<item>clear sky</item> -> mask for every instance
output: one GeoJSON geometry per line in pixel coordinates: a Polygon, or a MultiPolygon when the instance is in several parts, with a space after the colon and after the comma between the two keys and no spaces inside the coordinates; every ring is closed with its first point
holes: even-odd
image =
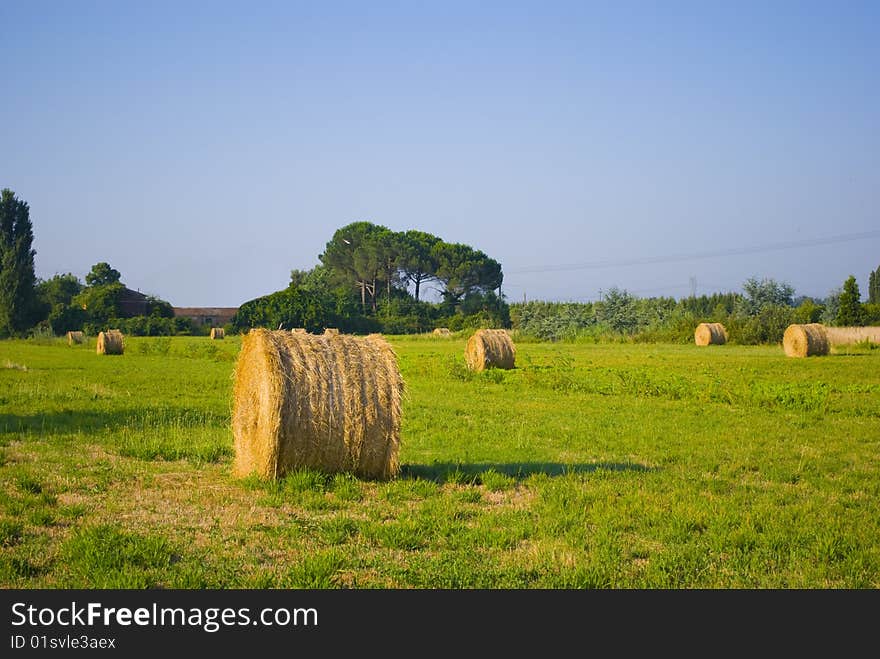
{"type": "Polygon", "coordinates": [[[9,187],[30,205],[38,277],[70,272],[82,278],[100,260],[122,271],[123,283],[181,306],[233,306],[287,286],[290,269],[311,269],[336,228],[360,219],[398,230],[418,229],[480,249],[503,264],[507,299],[592,300],[614,286],[645,296],[738,290],[751,275],[789,282],[798,294],[824,296],[853,274],[866,295],[868,273],[880,265],[880,2],[453,2],[121,2],[0,0],[2,87],[0,106],[0,187],[9,187]]]}

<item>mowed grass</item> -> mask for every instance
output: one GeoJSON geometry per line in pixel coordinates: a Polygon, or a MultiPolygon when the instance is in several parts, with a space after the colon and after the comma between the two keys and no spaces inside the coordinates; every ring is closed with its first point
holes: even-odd
{"type": "Polygon", "coordinates": [[[821,358],[787,359],[779,347],[518,343],[517,369],[471,374],[463,367],[464,338],[391,337],[406,381],[400,478],[385,483],[303,470],[275,483],[232,479],[231,391],[239,337],[216,341],[198,337],[129,338],[123,356],[96,356],[93,341],[70,348],[64,342],[0,341],[0,587],[15,588],[880,588],[880,351],[864,347],[821,358]]]}

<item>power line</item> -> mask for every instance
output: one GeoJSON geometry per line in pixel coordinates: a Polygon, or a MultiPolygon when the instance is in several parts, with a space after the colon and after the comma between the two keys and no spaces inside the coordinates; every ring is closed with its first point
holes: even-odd
{"type": "Polygon", "coordinates": [[[761,246],[745,247],[689,254],[647,257],[614,261],[598,261],[575,264],[561,264],[520,268],[506,271],[504,276],[520,274],[565,271],[572,270],[605,268],[676,262],[776,251],[822,245],[880,237],[880,229],[861,233],[845,234],[823,238],[773,243],[761,246]]]}

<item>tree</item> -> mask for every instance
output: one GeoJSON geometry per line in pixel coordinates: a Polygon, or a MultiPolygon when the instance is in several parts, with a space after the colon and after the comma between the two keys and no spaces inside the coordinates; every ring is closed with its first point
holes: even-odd
{"type": "Polygon", "coordinates": [[[125,287],[119,283],[112,283],[104,285],[87,287],[73,299],[73,304],[84,310],[92,322],[99,324],[106,323],[109,319],[122,317],[120,300],[125,287]]]}
{"type": "Polygon", "coordinates": [[[742,306],[746,315],[756,315],[769,306],[793,306],[794,289],[790,284],[783,282],[778,282],[773,279],[767,278],[759,280],[753,277],[744,282],[743,288],[745,295],[742,306]]]}
{"type": "Polygon", "coordinates": [[[376,240],[377,234],[388,232],[388,228],[360,220],[337,230],[332,238],[325,246],[325,250],[319,257],[321,263],[327,267],[336,281],[349,285],[353,284],[360,290],[362,311],[366,311],[366,300],[368,293],[372,302],[372,307],[375,312],[375,300],[376,284],[381,270],[379,260],[378,246],[376,240]]]}
{"type": "Polygon", "coordinates": [[[839,326],[858,326],[863,324],[864,320],[864,312],[860,300],[861,296],[855,276],[850,276],[844,283],[842,291],[839,296],[839,304],[835,324],[839,326]]]}
{"type": "Polygon", "coordinates": [[[29,205],[16,197],[11,189],[3,189],[0,193],[0,335],[13,335],[20,334],[31,327],[37,310],[36,281],[34,262],[35,251],[32,247],[33,241],[33,230],[29,215],[29,205]]]}
{"type": "Polygon", "coordinates": [[[446,287],[442,293],[446,303],[454,307],[458,305],[462,298],[472,292],[488,292],[500,288],[503,277],[500,264],[482,252],[464,244],[439,242],[433,247],[432,254],[438,263],[436,276],[446,287]]]}
{"type": "Polygon", "coordinates": [[[37,286],[37,292],[40,299],[51,307],[59,305],[70,305],[73,298],[82,291],[83,285],[77,277],[70,273],[64,274],[57,274],[49,279],[40,281],[37,286]]]}
{"type": "Polygon", "coordinates": [[[873,271],[869,274],[868,302],[872,304],[880,304],[880,266],[878,266],[877,270],[873,271]]]}
{"type": "Polygon", "coordinates": [[[101,262],[94,265],[89,273],[85,278],[86,285],[91,287],[102,286],[119,283],[121,278],[121,273],[113,268],[107,262],[101,262]]]}
{"type": "Polygon", "coordinates": [[[37,286],[37,295],[42,304],[41,318],[47,320],[53,331],[58,335],[68,331],[82,329],[82,325],[87,319],[87,313],[79,306],[74,304],[73,299],[83,291],[83,285],[77,277],[70,273],[58,274],[49,279],[40,281],[37,286]]]}
{"type": "Polygon", "coordinates": [[[404,279],[414,285],[414,297],[417,302],[420,298],[420,288],[422,284],[429,281],[436,280],[436,274],[438,266],[437,260],[432,253],[434,246],[442,242],[440,238],[431,234],[415,230],[410,230],[402,234],[400,247],[401,251],[400,258],[400,266],[404,279]]]}

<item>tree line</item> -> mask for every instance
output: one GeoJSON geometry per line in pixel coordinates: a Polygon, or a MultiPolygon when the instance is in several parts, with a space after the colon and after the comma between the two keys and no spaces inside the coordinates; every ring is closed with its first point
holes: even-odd
{"type": "Polygon", "coordinates": [[[806,296],[794,297],[795,290],[790,284],[772,279],[749,278],[743,285],[743,292],[718,293],[677,299],[669,297],[639,298],[615,288],[604,293],[596,303],[564,303],[530,302],[511,305],[512,326],[524,334],[540,340],[614,340],[691,343],[694,329],[699,322],[720,322],[726,326],[731,342],[742,344],[779,343],[786,328],[791,324],[816,323],[841,326],[880,325],[880,302],[862,302],[856,277],[850,276],[840,288],[821,300],[806,296]]]}
{"type": "MultiPolygon", "coordinates": [[[[352,333],[384,332],[390,334],[418,333],[442,326],[454,331],[474,327],[511,327],[543,341],[571,338],[690,341],[696,323],[707,321],[724,322],[733,340],[742,343],[780,342],[783,330],[792,322],[820,322],[839,325],[880,324],[880,267],[869,274],[867,303],[862,303],[858,283],[853,275],[826,298],[794,297],[794,288],[785,282],[752,278],[743,283],[743,292],[684,298],[639,298],[624,290],[610,289],[596,303],[533,302],[509,305],[501,292],[503,277],[501,264],[479,249],[416,230],[398,232],[370,222],[357,221],[336,230],[311,270],[292,270],[287,288],[243,303],[227,329],[242,332],[252,327],[302,327],[315,332],[331,326],[352,333]],[[424,293],[429,286],[437,293],[439,302],[426,302],[424,293]]],[[[155,296],[147,296],[146,315],[132,317],[123,310],[121,273],[105,261],[94,265],[83,282],[69,272],[39,281],[34,270],[33,229],[27,204],[8,189],[0,191],[0,337],[82,330],[92,334],[112,326],[134,335],[190,334],[202,331],[185,318],[175,318],[171,304],[155,296]]]]}

